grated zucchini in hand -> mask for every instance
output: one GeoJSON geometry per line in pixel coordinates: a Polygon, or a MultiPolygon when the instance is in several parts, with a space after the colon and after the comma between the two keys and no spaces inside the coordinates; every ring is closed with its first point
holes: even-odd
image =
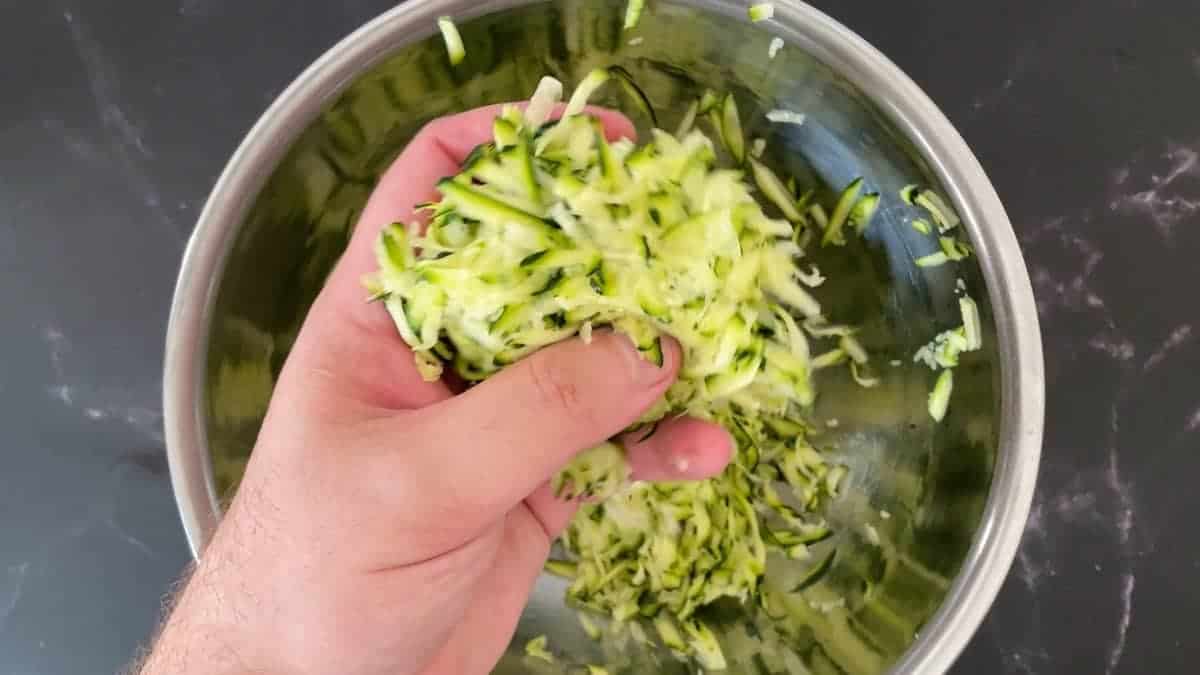
{"type": "Polygon", "coordinates": [[[758,603],[768,549],[803,558],[830,530],[816,514],[824,501],[837,494],[847,470],[830,464],[807,440],[806,414],[815,399],[814,370],[846,363],[863,387],[877,382],[860,374],[869,357],[850,327],[830,325],[806,286],[827,282],[817,268],[800,269],[802,231],[825,226],[824,238],[843,242],[842,226],[864,227],[876,202],[859,197],[863,180],[852,182],[824,221],[810,216],[825,207],[794,195],[795,188],[748,154],[734,98],[710,93],[690,109],[676,136],[655,128],[645,144],[607,140],[600,121],[582,112],[590,95],[613,78],[648,106],[626,73],[599,69],[583,79],[559,121],[546,122],[546,115],[563,91],[555,79],[545,78],[525,112],[507,106],[494,122],[494,139],[473,151],[459,173],[436,184],[442,198],[425,206],[432,218],[426,230],[397,223],[386,228],[376,245],[380,271],[369,283],[410,346],[424,378],[437,379],[447,365],[468,382],[477,382],[547,345],[606,326],[628,336],[645,359],[662,364],[662,336],[675,337],[684,353],[678,380],[638,424],[652,434],[657,421],[684,414],[712,420],[731,432],[736,458],[719,477],[697,483],[629,484],[623,448],[614,441],[580,454],[553,482],[559,496],[604,499],[585,504],[560,540],[569,560],[552,560],[547,570],[571,579],[568,595],[573,604],[622,620],[653,618],[662,640],[710,670],[725,667],[719,643],[695,611],[723,597],[758,603]],[[710,119],[732,163],[723,163],[712,139],[694,127],[697,117],[710,119]],[[810,355],[809,337],[839,344],[815,360],[810,355]],[[768,217],[763,206],[776,208],[786,219],[768,217]]]}

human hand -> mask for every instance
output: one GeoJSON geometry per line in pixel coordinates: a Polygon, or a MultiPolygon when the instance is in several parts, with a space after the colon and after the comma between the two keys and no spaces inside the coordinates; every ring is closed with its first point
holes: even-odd
{"type": "MultiPolygon", "coordinates": [[[[381,228],[394,220],[415,219],[413,205],[436,198],[435,180],[454,173],[473,146],[490,139],[495,106],[437,120],[423,128],[383,177],[363,213],[348,248],[314,304],[284,368],[239,492],[192,576],[141,672],[145,675],[204,673],[472,674],[489,672],[507,645],[555,536],[566,526],[577,505],[554,497],[548,480],[577,453],[605,441],[632,423],[664,393],[679,371],[680,349],[667,339],[661,368],[641,359],[625,337],[599,330],[589,345],[576,338],[542,350],[457,396],[445,382],[424,382],[383,306],[365,303],[361,278],[375,269],[373,246],[381,228]]],[[[646,480],[699,479],[720,473],[732,453],[730,437],[719,426],[684,417],[662,424],[650,439],[625,439],[633,476],[646,480]]],[[[634,134],[630,121],[616,113],[593,109],[612,138],[634,134]]]]}

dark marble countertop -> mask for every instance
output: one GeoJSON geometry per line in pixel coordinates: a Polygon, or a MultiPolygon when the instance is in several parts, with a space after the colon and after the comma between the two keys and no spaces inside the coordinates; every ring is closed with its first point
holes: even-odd
{"type": "MultiPolygon", "coordinates": [[[[1189,537],[1200,502],[1200,307],[1200,6],[1192,0],[1020,0],[1002,3],[895,0],[888,2],[816,2],[878,46],[928,90],[977,152],[1011,213],[1035,286],[1046,344],[1048,422],[1039,491],[1020,553],[996,606],[957,665],[955,673],[1191,673],[1200,655],[1188,618],[1200,613],[1200,545],[1189,537]]],[[[91,674],[117,671],[152,630],[162,597],[189,558],[167,477],[161,426],[161,366],[168,307],[183,246],[205,195],[246,130],[279,91],[323,50],[392,3],[387,0],[316,2],[208,0],[97,2],[52,0],[0,4],[0,276],[0,624],[0,672],[21,675],[91,674]]]]}

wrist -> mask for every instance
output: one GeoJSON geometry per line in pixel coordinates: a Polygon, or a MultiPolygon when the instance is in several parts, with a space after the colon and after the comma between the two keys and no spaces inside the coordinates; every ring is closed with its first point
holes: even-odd
{"type": "Polygon", "coordinates": [[[221,597],[211,597],[222,593],[209,581],[201,564],[180,593],[151,650],[140,669],[133,671],[139,675],[245,675],[267,672],[247,649],[238,633],[232,613],[224,609],[221,597]]]}
{"type": "Polygon", "coordinates": [[[243,549],[236,544],[236,516],[231,512],[177,595],[151,650],[137,675],[247,675],[285,672],[286,668],[276,666],[266,649],[274,644],[258,617],[262,608],[257,606],[242,576],[250,561],[236,559],[230,552],[243,549]]]}

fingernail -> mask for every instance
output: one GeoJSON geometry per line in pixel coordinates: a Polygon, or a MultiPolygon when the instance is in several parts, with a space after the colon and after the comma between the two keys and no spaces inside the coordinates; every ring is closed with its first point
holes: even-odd
{"type": "MultiPolygon", "coordinates": [[[[636,384],[649,387],[660,383],[667,378],[667,369],[649,360],[646,356],[639,352],[630,339],[623,335],[618,338],[622,341],[622,348],[629,366],[632,381],[636,384]]],[[[664,365],[666,357],[664,345],[663,353],[664,365]]]]}

